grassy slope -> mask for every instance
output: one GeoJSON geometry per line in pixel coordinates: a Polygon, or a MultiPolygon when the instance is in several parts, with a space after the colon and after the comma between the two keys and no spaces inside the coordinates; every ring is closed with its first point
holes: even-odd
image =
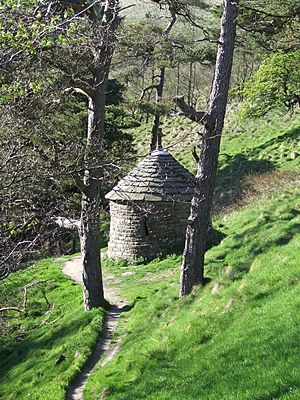
{"type": "Polygon", "coordinates": [[[277,112],[273,112],[260,119],[252,120],[248,120],[241,122],[230,112],[221,147],[221,153],[219,161],[219,170],[216,187],[216,204],[224,206],[240,200],[243,195],[243,190],[245,186],[244,178],[250,175],[258,175],[274,171],[278,169],[291,170],[300,167],[300,112],[293,115],[287,114],[283,115],[277,112]]]}
{"type": "MultiPolygon", "coordinates": [[[[300,113],[282,115],[276,111],[260,119],[253,120],[239,121],[234,112],[229,112],[222,139],[219,163],[219,171],[216,185],[215,202],[218,207],[232,204],[240,200],[243,195],[244,178],[249,175],[266,173],[278,169],[293,169],[300,166],[300,155],[295,158],[295,152],[300,154],[300,113]]],[[[198,124],[191,123],[184,118],[166,119],[163,126],[164,137],[163,142],[165,147],[169,149],[176,159],[192,172],[196,172],[196,164],[191,153],[193,146],[198,142],[197,133],[199,129],[198,124]]],[[[136,129],[133,133],[136,138],[136,143],[139,154],[146,154],[151,130],[151,124],[136,129]]]]}
{"type": "MultiPolygon", "coordinates": [[[[135,305],[129,316],[125,316],[117,334],[125,336],[121,350],[117,358],[103,369],[94,373],[88,384],[85,399],[94,400],[101,394],[108,399],[233,399],[244,400],[300,399],[300,373],[297,367],[300,361],[299,329],[300,227],[299,212],[300,206],[299,173],[300,157],[295,157],[294,152],[300,152],[300,133],[299,114],[292,116],[274,113],[267,118],[240,123],[236,120],[229,118],[222,144],[219,173],[217,183],[217,204],[232,205],[244,199],[245,184],[250,183],[252,205],[217,218],[216,224],[227,235],[220,245],[208,251],[206,262],[206,273],[211,279],[211,283],[184,300],[177,300],[179,259],[174,257],[159,262],[155,261],[145,266],[107,264],[106,268],[111,270],[122,283],[124,293],[135,305]],[[122,274],[128,271],[135,273],[125,279],[122,274]],[[264,197],[260,202],[255,199],[256,192],[264,197]]],[[[177,159],[193,171],[194,166],[190,153],[195,137],[195,126],[182,120],[164,122],[165,142],[177,159]]],[[[136,133],[141,155],[147,143],[144,126],[136,133]]]]}
{"type": "Polygon", "coordinates": [[[205,287],[196,289],[194,294],[182,300],[177,299],[179,258],[172,257],[162,261],[155,261],[147,265],[106,264],[122,285],[124,294],[135,306],[121,321],[117,334],[124,335],[121,350],[114,360],[94,373],[88,383],[85,399],[92,400],[103,398],[111,400],[156,399],[247,400],[300,399],[300,326],[299,322],[300,302],[300,249],[299,245],[300,211],[300,187],[287,189],[279,195],[273,196],[268,200],[224,216],[218,222],[227,236],[221,244],[208,251],[206,274],[213,280],[205,287]],[[124,277],[123,272],[134,272],[124,277]]]}
{"type": "Polygon", "coordinates": [[[0,360],[0,399],[63,400],[65,397],[65,391],[69,383],[78,372],[88,357],[102,327],[103,313],[101,309],[87,313],[83,312],[82,293],[80,286],[74,283],[60,272],[63,259],[57,261],[48,259],[40,262],[28,269],[10,275],[5,281],[1,282],[0,293],[1,303],[8,292],[12,304],[22,300],[24,286],[34,282],[39,282],[38,286],[28,289],[28,316],[10,320],[7,326],[9,330],[8,335],[0,338],[1,355],[0,360]],[[57,365],[56,361],[63,355],[69,358],[57,365]],[[44,289],[47,298],[53,311],[49,314],[49,308],[43,293],[44,289]]]}
{"type": "MultiPolygon", "coordinates": [[[[86,391],[86,399],[97,400],[101,391],[109,399],[256,399],[263,400],[300,398],[299,386],[300,378],[296,366],[299,361],[299,292],[299,256],[299,197],[299,188],[292,188],[269,200],[218,218],[217,223],[227,236],[223,242],[208,253],[206,271],[212,280],[210,284],[184,300],[177,300],[179,258],[175,257],[141,266],[107,263],[106,270],[116,275],[116,285],[122,284],[124,294],[135,305],[129,314],[123,314],[117,334],[125,336],[121,350],[117,358],[92,376],[86,391]],[[130,276],[121,276],[126,271],[135,272],[130,276]]],[[[1,351],[0,366],[0,397],[4,399],[63,399],[66,387],[87,358],[101,328],[103,314],[101,309],[85,314],[82,309],[81,289],[60,273],[61,262],[45,260],[28,270],[14,274],[0,285],[0,301],[9,292],[11,298],[22,298],[22,286],[35,281],[48,281],[29,290],[29,315],[9,322],[11,329],[8,336],[0,338],[1,351]],[[46,288],[47,299],[55,306],[51,315],[47,314],[47,304],[41,289],[46,288]],[[62,353],[69,358],[59,365],[55,364],[62,353]],[[29,332],[21,341],[20,332],[29,332]],[[16,330],[12,329],[20,322],[21,326],[16,330]],[[39,326],[48,317],[47,323],[39,326]]],[[[299,138],[300,125],[296,117],[273,114],[270,118],[241,124],[234,120],[229,121],[223,140],[217,189],[217,201],[229,204],[236,201],[246,174],[270,172],[277,168],[298,170],[300,157],[293,158],[292,152],[299,151],[299,138]]],[[[180,119],[165,122],[165,143],[174,145],[170,150],[186,167],[195,168],[189,152],[197,135],[190,133],[195,126],[180,119]]],[[[282,190],[283,175],[278,175],[276,184],[271,192],[276,193],[282,190]]],[[[137,141],[146,143],[144,128],[137,132],[137,141]]],[[[268,176],[261,183],[263,193],[265,182],[270,180],[268,176]]]]}

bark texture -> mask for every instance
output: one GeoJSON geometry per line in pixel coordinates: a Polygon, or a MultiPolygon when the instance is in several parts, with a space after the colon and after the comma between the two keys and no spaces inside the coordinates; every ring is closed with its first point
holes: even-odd
{"type": "MultiPolygon", "coordinates": [[[[159,110],[159,106],[161,102],[163,94],[165,79],[166,67],[162,66],[159,70],[158,78],[158,82],[155,86],[156,92],[156,102],[157,108],[155,112],[153,124],[151,134],[150,153],[157,148],[159,149],[162,148],[162,131],[160,127],[161,111],[159,110]]],[[[169,38],[168,37],[176,21],[176,15],[175,10],[171,7],[169,7],[170,19],[168,24],[164,31],[165,38],[169,38]]]]}
{"type": "Polygon", "coordinates": [[[116,26],[118,11],[118,0],[107,0],[104,6],[102,17],[99,22],[99,17],[97,13],[91,15],[91,19],[94,26],[95,36],[97,39],[92,50],[93,54],[93,64],[91,67],[93,78],[92,87],[89,93],[88,126],[85,155],[84,187],[82,197],[80,238],[81,240],[81,249],[83,268],[83,282],[84,304],[86,310],[105,305],[101,268],[100,241],[100,220],[101,188],[104,177],[101,165],[104,131],[104,126],[106,95],[107,83],[111,60],[113,54],[115,39],[114,33],[116,26]]]}
{"type": "Polygon", "coordinates": [[[80,233],[81,239],[81,250],[83,266],[83,282],[84,304],[86,311],[104,304],[104,298],[101,268],[100,243],[100,225],[101,183],[101,168],[99,165],[101,162],[101,145],[104,129],[104,117],[105,97],[106,77],[104,77],[104,81],[100,86],[103,90],[103,94],[99,93],[92,98],[89,103],[89,121],[85,160],[85,167],[84,180],[85,190],[82,196],[81,217],[81,229],[80,233]]]}
{"type": "Polygon", "coordinates": [[[180,297],[189,294],[195,284],[204,284],[204,257],[212,204],[215,181],[221,136],[226,110],[231,73],[236,31],[236,22],[238,11],[238,0],[224,0],[224,7],[221,22],[221,29],[215,71],[208,112],[202,119],[204,126],[199,163],[196,178],[196,186],[191,205],[191,209],[187,227],[185,247],[181,269],[180,284],[180,297]]]}
{"type": "MultiPolygon", "coordinates": [[[[161,138],[162,134],[160,126],[160,119],[161,113],[159,109],[157,108],[155,112],[153,124],[151,134],[151,138],[150,153],[158,147],[161,146],[161,138]]],[[[160,68],[159,76],[158,80],[159,79],[158,83],[156,87],[156,103],[158,107],[162,99],[164,85],[165,79],[165,67],[161,67],[163,68],[160,68]]]]}

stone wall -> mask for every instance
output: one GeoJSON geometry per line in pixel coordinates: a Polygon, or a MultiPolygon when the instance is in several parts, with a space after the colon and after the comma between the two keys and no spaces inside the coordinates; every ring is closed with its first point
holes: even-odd
{"type": "Polygon", "coordinates": [[[140,202],[110,201],[110,208],[111,221],[110,230],[110,238],[108,246],[108,258],[124,258],[128,259],[143,258],[147,260],[153,259],[159,256],[174,253],[183,250],[184,246],[187,219],[189,215],[190,207],[190,203],[168,202],[151,202],[146,203],[140,202]]]}

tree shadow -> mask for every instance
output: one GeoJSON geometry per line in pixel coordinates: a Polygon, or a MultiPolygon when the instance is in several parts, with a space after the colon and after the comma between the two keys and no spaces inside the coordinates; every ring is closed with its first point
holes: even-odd
{"type": "MultiPolygon", "coordinates": [[[[250,271],[251,266],[256,257],[267,252],[271,247],[279,247],[288,245],[290,241],[294,239],[295,236],[299,234],[300,228],[300,223],[295,221],[291,221],[288,212],[285,220],[284,217],[280,220],[290,222],[288,226],[285,225],[274,240],[271,240],[273,231],[277,221],[278,221],[278,217],[269,218],[267,223],[257,220],[256,225],[251,228],[246,229],[241,232],[232,234],[231,236],[234,246],[230,243],[222,248],[222,252],[217,255],[214,259],[210,260],[210,265],[214,264],[215,265],[211,271],[217,267],[216,271],[223,270],[232,281],[241,279],[246,274],[250,271]],[[245,242],[245,236],[251,237],[251,245],[245,250],[246,243],[245,242]],[[263,236],[260,234],[264,232],[263,236]]],[[[300,213],[298,210],[298,216],[300,213]]],[[[208,265],[206,265],[207,270],[208,265]]]]}
{"type": "MultiPolygon", "coordinates": [[[[57,341],[70,336],[70,340],[74,337],[74,333],[83,329],[83,327],[88,326],[92,321],[93,317],[91,313],[90,317],[84,320],[82,315],[69,321],[62,326],[59,326],[54,329],[53,328],[47,333],[41,331],[39,336],[35,333],[27,335],[23,340],[16,343],[12,349],[1,349],[1,360],[0,364],[1,376],[1,380],[5,380],[12,369],[16,366],[25,362],[26,364],[26,370],[36,366],[36,361],[27,362],[30,359],[33,352],[46,351],[49,347],[53,347],[57,341]]],[[[138,298],[131,304],[125,304],[124,306],[118,307],[111,305],[107,305],[107,311],[123,313],[130,311],[135,305],[140,298],[138,298]]],[[[73,356],[66,352],[64,355],[65,357],[63,362],[72,365],[73,356]]],[[[53,366],[57,365],[57,373],[60,373],[59,363],[57,363],[57,358],[53,358],[53,366]]],[[[102,330],[99,334],[99,338],[102,334],[102,330]]]]}
{"type": "Polygon", "coordinates": [[[255,147],[250,151],[250,155],[257,155],[261,152],[259,151],[272,147],[277,144],[281,144],[283,142],[287,142],[291,140],[298,139],[299,139],[300,133],[300,126],[299,126],[292,128],[284,133],[273,138],[260,145],[255,147]]]}
{"type": "Polygon", "coordinates": [[[268,160],[263,159],[259,160],[249,160],[244,154],[237,154],[232,156],[227,154],[222,154],[222,164],[227,165],[220,169],[217,176],[214,196],[215,210],[221,209],[225,207],[231,206],[241,201],[244,195],[243,190],[243,180],[246,176],[256,174],[262,174],[274,170],[275,168],[274,164],[268,160]]]}
{"type": "Polygon", "coordinates": [[[217,175],[216,182],[215,197],[214,201],[216,210],[236,204],[243,198],[243,179],[249,175],[260,175],[274,170],[276,166],[276,161],[272,162],[266,159],[259,159],[263,151],[270,149],[270,152],[279,147],[284,142],[288,150],[292,150],[290,147],[295,140],[299,139],[300,135],[300,126],[296,126],[281,134],[253,148],[247,150],[247,154],[239,153],[240,154],[231,155],[224,153],[220,153],[220,169],[217,175]]]}

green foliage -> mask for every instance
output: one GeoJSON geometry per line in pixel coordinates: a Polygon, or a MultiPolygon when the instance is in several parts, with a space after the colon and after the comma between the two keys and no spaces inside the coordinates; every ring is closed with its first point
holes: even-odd
{"type": "Polygon", "coordinates": [[[89,380],[85,393],[85,400],[92,400],[105,395],[106,400],[169,399],[238,400],[269,399],[295,400],[300,396],[299,353],[299,334],[298,311],[300,306],[299,231],[299,188],[292,187],[282,193],[246,209],[226,215],[217,222],[226,235],[221,244],[208,251],[206,265],[206,274],[212,280],[203,288],[197,288],[193,294],[182,300],[178,300],[178,270],[180,258],[171,257],[162,261],[155,261],[145,265],[107,265],[133,306],[132,310],[122,316],[115,337],[122,336],[121,348],[114,359],[103,367],[95,370],[89,380]]]}
{"type": "Polygon", "coordinates": [[[23,298],[23,287],[32,284],[28,291],[27,315],[14,312],[5,313],[11,317],[5,318],[1,313],[1,328],[0,345],[1,349],[0,364],[0,397],[5,400],[16,399],[49,400],[49,396],[54,400],[64,400],[67,388],[83,366],[88,358],[101,330],[104,312],[102,309],[95,309],[89,313],[83,312],[82,291],[80,286],[64,276],[60,271],[62,264],[67,258],[55,260],[44,260],[31,267],[13,274],[0,284],[0,305],[18,306],[22,308],[23,298]],[[60,363],[56,364],[61,355],[67,356],[65,360],[60,363]]]}
{"type": "Polygon", "coordinates": [[[154,65],[157,67],[167,66],[171,66],[172,64],[174,49],[171,44],[171,41],[166,38],[163,32],[163,27],[155,19],[155,21],[148,17],[145,21],[143,20],[125,25],[120,39],[119,46],[117,49],[119,57],[125,57],[128,61],[128,57],[135,57],[132,62],[132,67],[137,59],[143,60],[147,66],[154,65]]]}
{"type": "Polygon", "coordinates": [[[1,14],[5,12],[5,19],[0,18],[0,49],[10,53],[14,57],[16,52],[19,54],[33,56],[38,55],[40,51],[59,45],[65,44],[68,40],[71,41],[76,30],[76,24],[70,18],[74,12],[71,7],[59,10],[54,14],[48,12],[48,5],[35,1],[25,0],[16,2],[0,1],[0,8],[1,14]]]}
{"type": "Polygon", "coordinates": [[[274,54],[263,61],[258,69],[253,76],[247,83],[244,89],[244,103],[242,107],[242,115],[255,117],[263,115],[272,109],[284,106],[290,109],[296,105],[300,105],[300,50],[286,54],[282,52],[274,54]]]}
{"type": "Polygon", "coordinates": [[[240,25],[246,28],[246,35],[248,44],[254,42],[258,51],[266,52],[266,51],[275,51],[281,49],[291,51],[299,49],[299,34],[300,30],[299,17],[300,8],[298,0],[291,0],[287,1],[281,0],[241,0],[240,5],[240,14],[239,19],[240,25]]]}
{"type": "Polygon", "coordinates": [[[105,126],[105,133],[104,137],[105,141],[105,150],[110,152],[109,153],[106,158],[111,158],[112,162],[114,158],[122,159],[124,155],[134,151],[132,147],[132,143],[133,139],[130,133],[126,132],[126,128],[131,128],[135,126],[135,121],[129,116],[123,103],[123,96],[124,86],[116,79],[110,79],[108,82],[106,105],[105,126]]]}
{"type": "MultiPolygon", "coordinates": [[[[146,120],[159,109],[160,115],[167,115],[174,106],[173,98],[177,91],[187,90],[193,98],[197,96],[199,92],[203,95],[203,86],[208,87],[210,83],[203,84],[202,78],[199,90],[196,75],[196,67],[206,69],[200,64],[205,63],[207,69],[207,64],[215,62],[216,42],[205,39],[203,31],[190,25],[182,16],[177,16],[176,22],[167,36],[164,31],[168,24],[169,13],[165,10],[166,18],[159,18],[157,14],[149,14],[142,20],[125,21],[116,50],[115,58],[118,79],[122,81],[126,87],[125,97],[127,106],[138,119],[142,120],[144,115],[146,120]],[[159,106],[155,105],[155,90],[160,68],[165,68],[164,94],[159,106]]],[[[204,25],[215,26],[215,22],[208,23],[208,12],[197,10],[198,16],[205,19],[204,25]]]]}

